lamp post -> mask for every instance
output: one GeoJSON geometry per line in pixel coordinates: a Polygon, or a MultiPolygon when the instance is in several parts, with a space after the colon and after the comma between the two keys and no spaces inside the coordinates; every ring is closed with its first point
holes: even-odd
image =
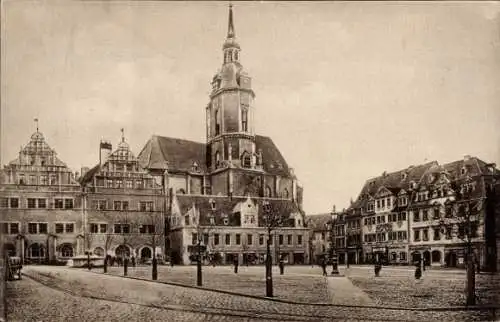
{"type": "Polygon", "coordinates": [[[335,211],[335,207],[334,205],[331,214],[331,219],[329,223],[330,227],[330,257],[332,264],[332,275],[337,275],[339,274],[338,267],[338,261],[336,252],[335,237],[335,223],[337,218],[337,214],[335,211]]]}
{"type": "Polygon", "coordinates": [[[197,253],[197,286],[202,286],[202,272],[201,253],[201,230],[198,230],[198,234],[197,253]]]}

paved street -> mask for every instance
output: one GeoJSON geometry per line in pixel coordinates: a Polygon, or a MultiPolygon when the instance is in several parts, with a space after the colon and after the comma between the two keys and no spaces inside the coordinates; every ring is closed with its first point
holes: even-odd
{"type": "MultiPolygon", "coordinates": [[[[470,312],[435,312],[371,309],[362,309],[354,307],[342,307],[319,305],[295,305],[239,296],[216,293],[210,291],[162,284],[88,272],[84,270],[61,267],[31,266],[25,268],[25,273],[32,278],[26,277],[21,281],[8,282],[8,317],[10,321],[64,321],[69,320],[90,321],[101,320],[110,321],[127,320],[134,321],[157,320],[179,321],[183,320],[202,321],[270,321],[274,320],[295,321],[368,320],[375,321],[438,321],[470,321],[489,318],[486,313],[470,312]]],[[[289,275],[304,278],[314,277],[316,268],[304,267],[290,268],[289,275]]],[[[173,270],[184,271],[185,275],[190,276],[191,267],[174,267],[173,270]]],[[[243,274],[251,275],[261,267],[253,267],[243,274]]],[[[166,268],[161,267],[160,276],[165,273],[166,268]]],[[[344,292],[344,300],[349,297],[348,292],[344,292]]],[[[221,267],[214,270],[231,269],[228,267],[221,267]]],[[[332,278],[324,279],[326,285],[332,278]]],[[[361,268],[355,272],[364,273],[361,268]]]]}

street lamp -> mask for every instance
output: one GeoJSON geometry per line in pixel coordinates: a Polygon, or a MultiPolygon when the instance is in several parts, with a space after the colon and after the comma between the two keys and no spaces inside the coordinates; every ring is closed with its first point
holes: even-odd
{"type": "Polygon", "coordinates": [[[335,238],[335,225],[337,218],[337,214],[335,210],[335,206],[334,205],[331,214],[331,219],[329,223],[330,227],[330,251],[329,251],[332,264],[332,275],[337,275],[339,274],[338,267],[338,260],[336,251],[335,238]]]}

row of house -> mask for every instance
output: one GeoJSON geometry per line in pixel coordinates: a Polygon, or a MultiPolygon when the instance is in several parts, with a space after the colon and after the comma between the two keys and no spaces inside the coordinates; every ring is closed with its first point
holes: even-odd
{"type": "MultiPolygon", "coordinates": [[[[367,180],[356,200],[351,202],[349,207],[338,213],[334,232],[335,246],[341,263],[369,263],[380,260],[389,264],[409,264],[420,259],[431,265],[452,267],[463,266],[465,259],[467,241],[472,243],[476,257],[484,269],[493,269],[498,266],[497,249],[500,249],[500,239],[499,186],[500,172],[493,163],[487,163],[475,157],[465,156],[463,159],[441,165],[436,161],[414,166],[367,180]]],[[[313,253],[320,254],[329,249],[329,232],[326,228],[331,219],[331,213],[310,217],[310,227],[313,231],[311,245],[313,253]]]]}

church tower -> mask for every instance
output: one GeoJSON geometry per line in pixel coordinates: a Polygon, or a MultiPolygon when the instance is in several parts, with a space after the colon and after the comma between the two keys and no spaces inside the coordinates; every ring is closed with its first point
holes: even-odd
{"type": "Polygon", "coordinates": [[[261,157],[255,150],[254,113],[253,102],[255,95],[251,87],[251,79],[243,69],[240,61],[241,57],[241,48],[236,40],[232,6],[230,4],[227,36],[223,45],[223,59],[222,66],[213,78],[209,104],[206,109],[207,149],[207,164],[210,172],[223,168],[232,167],[239,167],[258,170],[261,157]]]}

